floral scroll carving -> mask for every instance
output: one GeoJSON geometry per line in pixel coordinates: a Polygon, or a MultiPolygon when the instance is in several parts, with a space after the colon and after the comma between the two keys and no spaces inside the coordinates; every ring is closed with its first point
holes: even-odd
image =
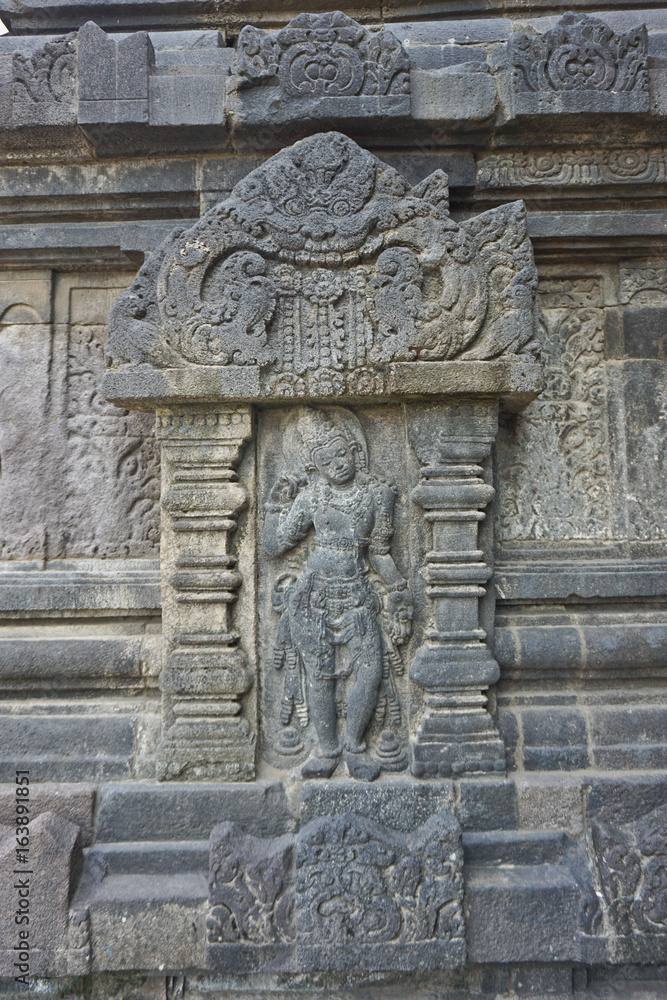
{"type": "Polygon", "coordinates": [[[369,31],[339,11],[320,15],[300,14],[275,36],[251,26],[244,27],[239,37],[237,70],[243,87],[250,87],[277,76],[283,94],[291,98],[340,98],[364,95],[409,95],[409,58],[391,31],[369,31]]]}
{"type": "Polygon", "coordinates": [[[324,133],[304,140],[278,154],[239,183],[229,199],[212,208],[191,230],[176,232],[146,261],[132,287],[119,298],[110,318],[109,367],[144,364],[158,369],[197,366],[258,366],[264,394],[334,395],[381,388],[387,365],[397,361],[531,357],[534,330],[536,274],[521,201],[506,205],[457,225],[448,214],[446,177],[440,170],[412,189],[399,174],[340,133],[324,133]]]}
{"type": "Polygon", "coordinates": [[[633,950],[643,940],[643,955],[647,948],[653,948],[656,955],[664,953],[667,934],[667,807],[661,806],[636,820],[619,825],[595,819],[592,828],[592,840],[595,860],[599,875],[607,920],[614,935],[612,946],[618,960],[632,960],[633,950]]]}
{"type": "Polygon", "coordinates": [[[206,959],[208,968],[296,971],[322,970],[456,968],[465,962],[465,924],[463,908],[463,862],[460,825],[452,814],[440,812],[406,835],[352,813],[317,818],[303,825],[299,832],[266,840],[249,834],[232,822],[214,828],[211,837],[206,959]]]}
{"type": "Polygon", "coordinates": [[[611,532],[611,463],[606,411],[606,381],[603,364],[603,310],[599,278],[550,279],[540,284],[540,326],[547,379],[546,391],[519,416],[501,426],[497,444],[499,505],[496,519],[500,539],[541,539],[608,538],[611,532]]]}
{"type": "Polygon", "coordinates": [[[64,124],[76,121],[76,68],[77,36],[75,32],[65,36],[52,39],[29,57],[15,52],[13,59],[13,85],[12,120],[15,125],[30,124],[38,119],[40,123],[64,124]]]}
{"type": "Polygon", "coordinates": [[[616,33],[601,20],[579,13],[566,13],[555,28],[539,36],[515,35],[511,43],[511,54],[514,80],[518,89],[535,92],[544,91],[612,91],[625,92],[648,88],[647,67],[648,41],[646,27],[641,26],[623,34],[616,33]]]}

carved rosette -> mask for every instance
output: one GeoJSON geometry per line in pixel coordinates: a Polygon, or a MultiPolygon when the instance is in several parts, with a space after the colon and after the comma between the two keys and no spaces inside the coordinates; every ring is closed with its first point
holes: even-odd
{"type": "Polygon", "coordinates": [[[500,670],[485,642],[486,635],[479,622],[479,601],[492,574],[477,543],[479,527],[495,489],[485,481],[482,463],[488,458],[497,428],[496,406],[482,403],[473,406],[449,407],[437,406],[410,414],[409,423],[410,442],[421,464],[420,482],[410,496],[421,507],[431,541],[422,572],[433,609],[433,626],[411,664],[410,677],[424,692],[424,705],[413,744],[413,773],[419,776],[444,776],[505,771],[504,746],[486,706],[486,689],[498,680],[500,670]]]}
{"type": "Polygon", "coordinates": [[[161,569],[165,663],[160,680],[163,697],[163,732],[158,752],[157,773],[160,780],[186,778],[245,780],[254,777],[255,737],[241,700],[254,682],[234,624],[233,606],[243,581],[231,543],[240,515],[249,499],[234,470],[252,433],[249,408],[220,408],[158,413],[157,435],[162,440],[163,468],[161,569]]]}

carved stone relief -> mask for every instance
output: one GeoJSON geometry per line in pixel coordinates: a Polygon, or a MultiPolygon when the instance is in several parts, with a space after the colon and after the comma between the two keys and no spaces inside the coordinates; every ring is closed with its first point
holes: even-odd
{"type": "Polygon", "coordinates": [[[241,121],[279,122],[312,114],[316,101],[319,120],[375,116],[410,115],[410,65],[408,55],[390,30],[366,29],[341,12],[320,14],[300,14],[275,35],[248,25],[240,33],[237,51],[238,97],[235,113],[241,121]]]}
{"type": "Polygon", "coordinates": [[[12,124],[16,126],[35,123],[66,124],[76,121],[76,32],[46,42],[43,48],[28,56],[15,53],[13,57],[13,77],[12,124]]]}
{"type": "Polygon", "coordinates": [[[622,34],[615,32],[601,20],[582,13],[566,13],[556,27],[539,35],[515,34],[508,43],[512,77],[512,88],[515,113],[554,111],[648,111],[649,101],[647,64],[648,52],[648,39],[646,27],[642,25],[622,34]]]}
{"type": "Polygon", "coordinates": [[[206,965],[226,971],[305,971],[314,970],[454,968],[465,962],[465,936],[461,836],[459,823],[446,811],[432,817],[410,834],[403,834],[351,813],[311,820],[296,834],[266,840],[249,835],[234,823],[222,823],[211,834],[209,896],[206,965]]]}
{"type": "MultiPolygon", "coordinates": [[[[308,138],[281,152],[240,182],[228,200],[220,203],[185,233],[175,232],[143,266],[131,288],[118,301],[111,314],[107,385],[118,374],[146,366],[155,370],[224,368],[227,387],[236,395],[247,385],[251,395],[331,396],[382,391],[388,365],[395,362],[532,358],[536,275],[522,202],[505,205],[457,225],[448,215],[447,177],[439,170],[412,189],[398,173],[339,133],[325,133],[308,138]]],[[[179,385],[183,377],[164,375],[155,384],[179,385]]]]}
{"type": "MultiPolygon", "coordinates": [[[[411,633],[414,603],[406,575],[406,552],[409,530],[406,521],[405,474],[396,461],[393,468],[404,480],[399,514],[396,484],[376,472],[362,423],[350,409],[339,407],[300,407],[277,426],[268,420],[268,439],[262,450],[262,488],[264,492],[263,551],[268,560],[263,606],[268,619],[262,622],[273,648],[265,644],[264,699],[265,751],[272,762],[287,768],[300,763],[303,777],[329,777],[343,759],[351,776],[371,781],[383,770],[394,771],[407,768],[404,646],[411,633]],[[397,528],[402,556],[399,569],[391,553],[397,528]]],[[[384,412],[384,428],[395,448],[402,448],[400,416],[393,407],[391,414],[384,412]]],[[[368,417],[376,446],[386,469],[391,448],[379,443],[378,422],[368,417]]]]}
{"type": "Polygon", "coordinates": [[[68,500],[67,555],[138,557],[157,554],[159,550],[159,496],[160,478],[159,447],[154,434],[154,416],[121,409],[106,402],[100,392],[100,380],[104,367],[103,351],[106,338],[106,328],[98,325],[73,325],[69,331],[67,370],[67,408],[66,417],[68,500]]]}
{"type": "Polygon", "coordinates": [[[667,807],[661,806],[633,821],[620,825],[594,820],[592,826],[592,844],[600,881],[606,917],[615,938],[611,945],[617,961],[632,961],[638,958],[633,954],[635,947],[645,962],[649,952],[655,956],[664,955],[667,940],[667,807]]]}
{"type": "Polygon", "coordinates": [[[456,224],[449,215],[447,177],[439,170],[414,186],[347,137],[334,132],[311,136],[280,152],[237,184],[231,195],[186,231],[175,231],[148,259],[111,311],[105,387],[108,398],[158,408],[168,465],[163,486],[163,634],[167,640],[167,666],[162,674],[164,736],[158,764],[158,778],[201,777],[243,780],[254,775],[254,699],[259,698],[259,748],[267,764],[312,779],[344,774],[366,781],[408,767],[424,778],[505,771],[504,752],[484,695],[499,673],[479,624],[479,602],[490,574],[478,549],[478,525],[494,492],[481,476],[496,431],[498,396],[534,399],[542,374],[535,357],[535,268],[521,201],[456,224]],[[257,414],[257,576],[237,573],[228,544],[252,490],[233,486],[244,443],[255,435],[251,404],[263,403],[257,414]],[[462,396],[484,398],[461,407],[437,402],[422,419],[423,396],[462,396]],[[215,737],[214,718],[229,731],[230,749],[208,763],[215,737]],[[255,582],[258,589],[258,684],[251,663],[255,582]],[[233,628],[231,607],[239,591],[249,613],[233,628]],[[226,442],[219,416],[243,421],[226,442]]]}
{"type": "Polygon", "coordinates": [[[607,421],[607,392],[603,358],[603,317],[600,279],[594,278],[554,278],[541,282],[539,292],[541,338],[547,385],[543,394],[520,415],[505,420],[497,440],[497,484],[499,495],[496,519],[499,539],[546,539],[607,538],[611,536],[610,448],[607,421]]]}
{"type": "Polygon", "coordinates": [[[482,189],[509,188],[531,186],[589,186],[609,184],[643,184],[664,183],[667,179],[667,149],[645,147],[613,149],[578,149],[563,151],[546,150],[540,153],[507,152],[485,156],[479,162],[477,176],[477,186],[482,189]]]}

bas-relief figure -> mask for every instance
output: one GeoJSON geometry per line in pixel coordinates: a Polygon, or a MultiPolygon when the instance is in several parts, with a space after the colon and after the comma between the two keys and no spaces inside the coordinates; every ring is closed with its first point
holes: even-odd
{"type": "MultiPolygon", "coordinates": [[[[283,467],[258,465],[260,598],[258,683],[247,701],[262,703],[258,723],[265,759],[284,770],[298,765],[302,777],[333,777],[343,757],[350,775],[367,780],[408,767],[409,728],[420,746],[415,775],[433,777],[504,770],[502,744],[480,694],[499,673],[479,627],[478,603],[491,572],[478,556],[477,527],[494,492],[479,479],[477,462],[488,455],[495,432],[497,402],[457,408],[436,402],[433,419],[446,426],[444,447],[430,451],[431,418],[407,435],[406,414],[420,411],[414,396],[513,394],[542,374],[535,361],[536,271],[522,202],[509,203],[458,224],[449,215],[448,178],[438,169],[415,186],[341,132],[313,135],[281,151],[238,183],[231,194],[186,231],[175,231],[145,262],[131,287],[119,297],[110,314],[106,383],[115,401],[138,397],[198,407],[220,398],[225,421],[245,405],[243,420],[251,427],[250,403],[295,401],[281,439],[259,409],[257,451],[261,454],[267,433],[283,467]],[[373,449],[394,449],[382,467],[401,480],[401,496],[376,473],[355,408],[366,402],[406,405],[401,432],[393,441],[387,404],[373,449]],[[434,537],[428,554],[402,531],[393,549],[421,568],[419,630],[404,664],[401,649],[410,637],[415,585],[409,586],[391,552],[398,498],[413,532],[434,537]],[[270,612],[263,591],[267,558],[274,585],[270,612]],[[409,700],[414,687],[425,690],[425,726],[419,725],[419,697],[409,700]],[[462,665],[472,658],[476,665],[469,677],[462,665]],[[425,633],[429,613],[437,627],[425,633]],[[495,379],[504,371],[506,391],[495,379]],[[352,408],[331,407],[338,398],[352,408]]],[[[218,477],[198,445],[187,455],[186,432],[179,448],[180,476],[218,477]]],[[[171,629],[170,658],[195,664],[191,649],[184,649],[185,624],[171,629]]],[[[202,649],[216,645],[212,627],[202,620],[195,640],[202,649]]],[[[207,415],[198,411],[191,434],[207,440],[207,415]]],[[[202,603],[220,601],[198,577],[202,603]]],[[[245,775],[254,770],[248,743],[243,750],[245,775]]],[[[177,705],[189,696],[184,680],[182,692],[171,693],[177,705]]]]}
{"type": "MultiPolygon", "coordinates": [[[[400,705],[392,674],[403,667],[398,648],[408,639],[414,606],[407,583],[390,555],[395,499],[394,488],[369,470],[368,444],[358,419],[348,408],[298,409],[286,431],[283,449],[291,461],[287,472],[274,484],[265,507],[264,550],[276,558],[290,551],[312,531],[315,545],[299,578],[287,573],[279,577],[274,588],[274,606],[281,616],[272,664],[286,673],[280,712],[282,725],[307,725],[310,718],[317,732],[318,750],[302,767],[302,777],[330,777],[337,768],[341,755],[337,716],[338,682],[348,680],[342,752],[351,776],[371,781],[379,775],[382,765],[369,755],[364,737],[378,702],[381,686],[385,685],[389,718],[400,719],[400,705]],[[378,575],[385,596],[380,597],[367,578],[371,568],[378,575]],[[388,627],[383,627],[381,612],[389,619],[388,627]]],[[[394,738],[386,732],[386,743],[394,738]]]]}

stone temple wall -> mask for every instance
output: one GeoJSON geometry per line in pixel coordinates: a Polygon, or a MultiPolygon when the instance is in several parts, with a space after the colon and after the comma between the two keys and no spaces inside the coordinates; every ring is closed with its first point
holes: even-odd
{"type": "Polygon", "coordinates": [[[0,997],[71,1000],[394,1000],[658,1000],[667,988],[667,10],[610,0],[605,5],[447,0],[294,5],[280,0],[0,0],[0,182],[0,997]]]}

